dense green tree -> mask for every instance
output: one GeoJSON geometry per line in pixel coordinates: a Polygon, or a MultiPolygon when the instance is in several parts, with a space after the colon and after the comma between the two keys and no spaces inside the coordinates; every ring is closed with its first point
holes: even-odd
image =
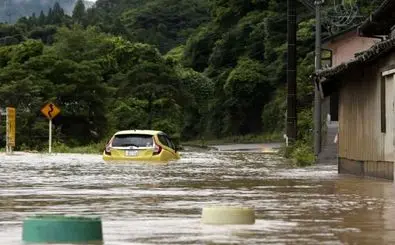
{"type": "Polygon", "coordinates": [[[45,15],[43,11],[40,11],[40,14],[38,20],[38,25],[41,26],[45,24],[46,19],[45,15]]]}
{"type": "Polygon", "coordinates": [[[63,9],[61,7],[59,3],[60,2],[56,2],[52,10],[52,14],[50,15],[49,16],[50,20],[49,24],[54,24],[58,25],[61,24],[65,14],[63,9]]]}
{"type": "Polygon", "coordinates": [[[203,72],[208,66],[210,55],[214,46],[220,35],[217,31],[216,24],[209,24],[211,25],[201,27],[193,34],[191,36],[187,41],[184,56],[183,58],[185,66],[190,67],[199,72],[203,72]]]}
{"type": "MultiPolygon", "coordinates": [[[[49,101],[55,102],[61,109],[61,114],[54,119],[54,139],[62,141],[68,145],[78,145],[105,140],[116,130],[138,128],[162,129],[176,138],[189,139],[284,131],[285,125],[286,103],[286,31],[286,1],[266,0],[179,0],[97,0],[93,6],[82,0],[66,2],[57,0],[37,1],[20,0],[20,11],[28,13],[13,24],[0,24],[0,105],[17,107],[17,141],[31,148],[43,148],[47,142],[47,121],[40,113],[40,108],[49,101]],[[31,13],[40,13],[38,17],[31,13]]],[[[297,91],[299,139],[305,142],[311,142],[313,86],[309,78],[314,69],[314,14],[298,2],[298,66],[297,91]]],[[[378,2],[377,1],[359,1],[361,14],[369,14],[378,2]]],[[[324,15],[333,10],[331,4],[324,5],[324,15]]],[[[335,29],[324,27],[324,36],[335,29]]]]}
{"type": "Polygon", "coordinates": [[[57,3],[65,10],[64,13],[71,13],[74,5],[77,0],[59,1],[61,0],[44,0],[46,1],[40,0],[35,1],[29,0],[8,0],[8,5],[0,4],[0,14],[1,12],[0,18],[0,22],[7,22],[10,20],[12,21],[9,23],[15,23],[20,18],[28,16],[32,16],[32,14],[38,15],[42,10],[45,14],[49,8],[55,9],[54,5],[57,3]],[[10,13],[10,15],[8,16],[2,13],[10,13]]]}
{"type": "Polygon", "coordinates": [[[28,38],[35,39],[40,39],[43,43],[48,44],[52,44],[54,40],[54,34],[55,34],[57,30],[55,26],[52,26],[48,25],[42,27],[40,26],[33,28],[32,29],[27,35],[28,38]]]}
{"type": "Polygon", "coordinates": [[[84,20],[85,14],[85,6],[83,1],[81,0],[79,0],[77,1],[72,14],[72,17],[75,23],[82,24],[84,20]]]}
{"type": "Polygon", "coordinates": [[[166,52],[176,46],[185,42],[190,33],[201,24],[207,22],[209,18],[208,5],[206,0],[197,1],[185,0],[159,0],[146,3],[142,8],[134,9],[124,12],[122,21],[128,30],[128,33],[132,40],[152,44],[158,47],[161,51],[166,52]]]}
{"type": "Polygon", "coordinates": [[[52,8],[49,8],[45,24],[49,25],[52,24],[53,24],[53,19],[54,19],[53,15],[54,16],[52,8]]]}

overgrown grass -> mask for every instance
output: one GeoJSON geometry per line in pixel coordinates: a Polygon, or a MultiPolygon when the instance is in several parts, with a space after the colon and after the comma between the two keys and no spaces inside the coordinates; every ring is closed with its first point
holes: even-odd
{"type": "MultiPolygon", "coordinates": [[[[63,143],[58,141],[54,141],[52,145],[52,152],[55,153],[68,153],[95,154],[99,154],[103,151],[105,146],[105,142],[93,143],[88,145],[80,146],[69,146],[63,143]]],[[[30,152],[37,153],[41,153],[48,152],[48,144],[46,144],[38,145],[34,147],[30,147],[24,144],[22,144],[17,147],[13,150],[15,151],[30,152]]],[[[5,152],[5,148],[0,148],[0,152],[5,152]]]]}
{"type": "Polygon", "coordinates": [[[52,151],[55,153],[76,153],[95,154],[99,154],[103,151],[105,144],[106,143],[99,143],[91,144],[84,146],[71,147],[66,145],[63,143],[55,142],[52,147],[52,151]]]}
{"type": "Polygon", "coordinates": [[[284,139],[282,139],[282,134],[278,132],[276,132],[272,133],[258,134],[259,135],[254,134],[235,136],[231,136],[223,138],[216,139],[210,138],[212,139],[203,139],[181,142],[181,145],[187,146],[189,145],[196,146],[207,147],[211,145],[226,144],[232,144],[255,143],[265,143],[280,142],[284,139]]]}
{"type": "Polygon", "coordinates": [[[299,141],[292,145],[293,146],[285,147],[285,146],[280,150],[279,154],[280,154],[286,158],[291,159],[294,165],[300,167],[310,166],[314,164],[315,162],[315,156],[312,147],[308,144],[304,142],[299,141]]]}

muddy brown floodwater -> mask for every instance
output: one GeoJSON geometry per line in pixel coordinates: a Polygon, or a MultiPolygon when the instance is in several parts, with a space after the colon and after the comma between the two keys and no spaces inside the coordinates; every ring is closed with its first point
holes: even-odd
{"type": "Polygon", "coordinates": [[[337,166],[316,166],[308,168],[291,168],[285,160],[277,156],[251,152],[206,152],[183,152],[181,160],[165,165],[131,164],[111,165],[103,163],[99,155],[57,154],[50,156],[35,154],[17,154],[13,156],[0,155],[0,244],[9,245],[21,244],[21,226],[23,219],[32,214],[50,213],[57,214],[98,215],[102,217],[105,244],[117,245],[126,244],[249,244],[395,244],[395,199],[394,186],[392,182],[337,175],[337,166]],[[254,225],[240,226],[209,226],[200,223],[201,208],[213,204],[237,204],[255,207],[257,221],[254,225]]]}

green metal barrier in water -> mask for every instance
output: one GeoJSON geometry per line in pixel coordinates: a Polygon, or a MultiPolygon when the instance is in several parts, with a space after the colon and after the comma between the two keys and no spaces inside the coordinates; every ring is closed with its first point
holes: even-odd
{"type": "Polygon", "coordinates": [[[28,243],[79,243],[102,244],[103,241],[102,226],[101,218],[97,217],[87,217],[65,216],[43,215],[29,217],[23,221],[23,225],[22,238],[23,242],[28,243]]]}

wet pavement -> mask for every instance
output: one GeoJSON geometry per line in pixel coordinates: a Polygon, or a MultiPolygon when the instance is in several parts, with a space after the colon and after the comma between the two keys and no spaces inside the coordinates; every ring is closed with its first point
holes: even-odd
{"type": "Polygon", "coordinates": [[[117,245],[130,244],[271,244],[395,244],[395,199],[394,186],[392,182],[337,175],[337,165],[324,165],[307,168],[293,168],[283,159],[275,155],[252,152],[228,152],[209,151],[205,152],[182,152],[182,159],[168,164],[105,164],[99,155],[60,154],[47,155],[33,154],[17,154],[13,156],[0,155],[0,244],[10,245],[21,244],[21,222],[29,215],[43,213],[85,215],[98,215],[102,217],[105,244],[117,245]],[[201,208],[214,204],[235,204],[255,207],[257,221],[254,225],[238,226],[209,226],[200,223],[201,208]]]}

